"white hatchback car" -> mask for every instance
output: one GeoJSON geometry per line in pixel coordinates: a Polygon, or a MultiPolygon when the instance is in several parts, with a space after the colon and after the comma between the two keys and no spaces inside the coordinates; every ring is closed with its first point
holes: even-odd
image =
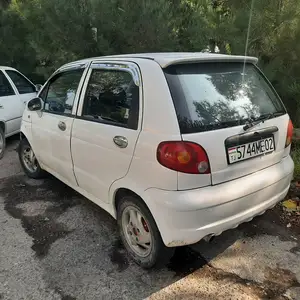
{"type": "Polygon", "coordinates": [[[19,157],[25,172],[32,178],[39,178],[47,171],[104,209],[117,219],[120,235],[125,247],[136,262],[146,268],[166,262],[172,254],[174,247],[196,243],[204,238],[208,239],[263,213],[285,197],[288,191],[293,174],[294,165],[290,155],[290,148],[293,126],[280,98],[256,65],[257,58],[197,53],[157,53],[113,56],[88,59],[67,64],[55,72],[44,86],[37,98],[30,101],[23,116],[19,157]]]}
{"type": "Polygon", "coordinates": [[[28,79],[22,74],[13,68],[0,66],[0,160],[4,154],[5,144],[5,138],[20,132],[22,116],[27,102],[37,95],[37,87],[28,79]]]}

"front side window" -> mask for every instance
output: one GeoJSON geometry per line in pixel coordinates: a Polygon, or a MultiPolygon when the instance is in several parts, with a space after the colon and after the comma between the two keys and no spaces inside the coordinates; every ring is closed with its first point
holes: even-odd
{"type": "Polygon", "coordinates": [[[72,111],[76,94],[79,84],[81,78],[84,70],[82,69],[75,69],[77,70],[67,71],[59,74],[54,77],[46,88],[48,93],[45,93],[43,89],[40,96],[45,101],[44,111],[61,114],[72,114],[72,111]]]}
{"type": "Polygon", "coordinates": [[[139,89],[134,82],[132,75],[130,73],[123,71],[107,70],[93,69],[85,97],[82,117],[91,120],[129,128],[137,130],[139,102],[139,89]]]}
{"type": "Polygon", "coordinates": [[[15,85],[19,93],[19,94],[34,93],[36,92],[36,90],[35,86],[28,81],[24,76],[17,72],[12,70],[6,70],[6,72],[11,79],[15,85]]]}
{"type": "Polygon", "coordinates": [[[254,65],[233,62],[221,63],[202,63],[177,65],[171,66],[164,71],[170,88],[180,127],[182,133],[192,133],[229,127],[244,124],[251,119],[255,119],[268,114],[286,113],[282,103],[270,85],[254,65]]]}
{"type": "Polygon", "coordinates": [[[0,97],[10,96],[15,94],[12,87],[9,82],[5,75],[4,75],[2,71],[0,71],[0,97]]]}

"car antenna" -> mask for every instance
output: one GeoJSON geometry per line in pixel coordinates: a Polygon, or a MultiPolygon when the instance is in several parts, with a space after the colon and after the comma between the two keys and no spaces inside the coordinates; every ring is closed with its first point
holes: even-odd
{"type": "Polygon", "coordinates": [[[254,5],[255,0],[252,0],[251,5],[249,17],[248,27],[246,40],[245,47],[244,61],[243,70],[242,77],[243,75],[242,86],[244,83],[245,69],[246,61],[246,57],[248,52],[249,42],[250,32],[251,28],[252,20],[254,5]]]}

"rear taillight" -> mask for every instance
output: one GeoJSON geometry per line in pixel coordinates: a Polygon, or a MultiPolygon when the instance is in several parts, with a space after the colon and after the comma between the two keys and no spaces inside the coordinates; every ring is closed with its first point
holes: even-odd
{"type": "Polygon", "coordinates": [[[180,172],[192,174],[210,174],[210,169],[209,160],[205,150],[201,146],[197,144],[192,142],[174,141],[169,141],[160,143],[157,150],[157,159],[159,163],[167,168],[180,172]]]}
{"type": "Polygon", "coordinates": [[[293,125],[291,120],[289,120],[289,122],[287,132],[286,142],[285,147],[287,147],[291,144],[293,135],[293,125]]]}

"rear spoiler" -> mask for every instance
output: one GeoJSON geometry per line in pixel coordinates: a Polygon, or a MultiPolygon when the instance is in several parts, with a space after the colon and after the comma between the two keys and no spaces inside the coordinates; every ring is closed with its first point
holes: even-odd
{"type": "Polygon", "coordinates": [[[175,59],[171,61],[168,59],[160,58],[154,60],[159,63],[162,68],[166,68],[171,65],[178,64],[190,63],[203,62],[240,62],[251,63],[255,65],[257,65],[258,61],[258,58],[254,57],[246,56],[240,56],[220,55],[218,54],[215,56],[211,54],[209,55],[203,55],[203,57],[199,56],[195,57],[184,57],[179,59],[175,59]]]}

